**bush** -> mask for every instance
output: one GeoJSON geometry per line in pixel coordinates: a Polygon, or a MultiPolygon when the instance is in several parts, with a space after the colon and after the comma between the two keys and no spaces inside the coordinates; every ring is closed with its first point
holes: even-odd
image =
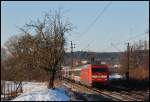
{"type": "Polygon", "coordinates": [[[147,68],[132,68],[134,69],[130,69],[129,72],[129,76],[131,79],[140,80],[149,80],[149,69],[147,68]]]}

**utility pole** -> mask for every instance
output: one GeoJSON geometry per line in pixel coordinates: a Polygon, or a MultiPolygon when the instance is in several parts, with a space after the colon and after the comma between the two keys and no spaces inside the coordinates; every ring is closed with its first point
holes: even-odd
{"type": "Polygon", "coordinates": [[[145,52],[147,49],[147,41],[145,36],[144,47],[145,52]]]}
{"type": "Polygon", "coordinates": [[[126,75],[128,81],[129,79],[129,74],[130,62],[130,46],[128,42],[127,47],[127,70],[126,75]]]}
{"type": "Polygon", "coordinates": [[[72,40],[71,42],[71,48],[70,46],[71,50],[71,68],[73,68],[73,55],[74,57],[73,52],[73,48],[75,48],[75,44],[72,43],[72,40]],[[73,47],[73,45],[74,45],[74,46],[73,47]]]}
{"type": "MultiPolygon", "coordinates": [[[[70,46],[71,50],[71,69],[73,69],[73,48],[74,48],[76,47],[72,45],[76,45],[72,43],[72,40],[71,42],[71,48],[70,46]]],[[[71,72],[69,72],[69,74],[71,77],[72,78],[73,77],[73,73],[71,72]]]]}

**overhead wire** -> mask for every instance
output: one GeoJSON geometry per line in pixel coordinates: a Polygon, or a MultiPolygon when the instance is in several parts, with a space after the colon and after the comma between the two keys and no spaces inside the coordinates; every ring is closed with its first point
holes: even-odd
{"type": "MultiPolygon", "coordinates": [[[[102,17],[102,16],[106,10],[107,10],[110,5],[111,5],[112,1],[110,1],[104,8],[102,11],[102,12],[99,13],[97,17],[96,15],[96,17],[93,22],[92,22],[82,34],[83,35],[78,36],[78,39],[86,35],[88,32],[93,26],[100,17],[102,17]]],[[[122,41],[120,42],[122,43],[118,43],[114,44],[113,42],[113,46],[122,44],[126,44],[124,43],[121,42],[125,42],[126,42],[132,39],[139,37],[139,35],[142,35],[140,34],[138,35],[137,35],[128,39],[124,41],[122,41]]],[[[89,47],[89,44],[91,44],[91,42],[93,42],[92,40],[90,43],[89,42],[88,45],[89,47]]],[[[86,48],[87,48],[87,45],[85,48],[81,49],[84,50],[86,48]]],[[[77,40],[76,38],[75,40],[77,40]]],[[[111,44],[112,46],[112,43],[111,44]]]]}
{"type": "Polygon", "coordinates": [[[94,25],[97,21],[97,20],[101,18],[104,13],[108,8],[111,4],[112,2],[111,0],[104,8],[97,16],[93,21],[85,30],[82,34],[83,35],[81,35],[77,38],[80,38],[87,34],[88,32],[94,25]]]}
{"type": "Polygon", "coordinates": [[[140,33],[142,34],[139,34],[135,36],[129,38],[129,39],[122,41],[119,43],[113,44],[115,43],[111,43],[111,47],[113,47],[117,50],[121,52],[122,51],[115,46],[117,45],[123,45],[129,43],[127,42],[131,42],[128,40],[134,39],[141,36],[139,35],[143,35],[142,36],[146,34],[144,33],[140,33]]]}
{"type": "MultiPolygon", "coordinates": [[[[105,11],[106,13],[106,11],[109,7],[111,5],[112,1],[110,1],[104,8],[96,17],[93,21],[85,30],[82,34],[83,35],[78,36],[78,39],[82,37],[88,33],[88,32],[94,25],[97,21],[97,20],[101,18],[104,13],[105,11]]],[[[90,44],[92,42],[91,40],[90,44]]],[[[77,40],[76,38],[75,40],[77,40]]]]}
{"type": "Polygon", "coordinates": [[[133,39],[140,37],[144,35],[146,35],[146,33],[141,33],[139,34],[134,36],[127,39],[114,44],[115,45],[119,45],[124,44],[128,42],[133,39]]]}
{"type": "MultiPolygon", "coordinates": [[[[107,47],[101,50],[104,52],[104,50],[105,50],[111,47],[115,48],[117,51],[122,51],[120,49],[115,46],[119,45],[123,45],[127,43],[128,41],[129,43],[131,39],[135,39],[144,35],[146,35],[146,33],[141,33],[137,35],[136,35],[125,40],[121,41],[117,43],[113,43],[111,42],[110,46],[107,47]]],[[[84,48],[85,49],[87,46],[84,48]]]]}

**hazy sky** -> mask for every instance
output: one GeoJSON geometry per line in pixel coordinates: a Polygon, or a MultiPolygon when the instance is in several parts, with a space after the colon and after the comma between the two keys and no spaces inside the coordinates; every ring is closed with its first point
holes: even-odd
{"type": "Polygon", "coordinates": [[[145,37],[149,38],[148,34],[146,35],[144,34],[147,29],[148,29],[149,21],[149,5],[148,1],[113,1],[108,8],[102,13],[103,8],[104,9],[109,2],[110,1],[27,1],[29,2],[23,1],[5,1],[1,2],[1,37],[1,46],[5,45],[4,44],[8,39],[11,36],[19,33],[19,30],[15,27],[17,26],[22,27],[23,25],[31,20],[37,20],[35,19],[40,18],[43,16],[43,12],[47,12],[51,9],[56,9],[60,7],[62,7],[64,12],[65,12],[65,19],[69,20],[75,27],[75,28],[70,34],[66,34],[68,45],[68,49],[71,45],[69,44],[71,40],[76,44],[76,48],[73,50],[85,50],[102,52],[107,51],[107,52],[123,50],[126,48],[125,41],[131,38],[133,38],[134,39],[128,41],[132,42],[136,41],[139,39],[145,39],[145,37]],[[101,12],[102,14],[102,15],[97,19],[95,23],[90,26],[91,24],[101,12]],[[117,45],[115,44],[121,42],[123,44],[117,45]],[[113,47],[111,43],[114,43],[113,47]]]}

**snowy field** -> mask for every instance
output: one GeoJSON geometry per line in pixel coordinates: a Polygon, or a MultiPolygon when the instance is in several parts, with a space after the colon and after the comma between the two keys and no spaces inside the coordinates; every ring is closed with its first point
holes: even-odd
{"type": "Polygon", "coordinates": [[[23,82],[23,93],[11,101],[69,101],[69,97],[65,94],[65,92],[64,88],[57,88],[53,90],[47,88],[46,84],[35,82],[23,82]]]}

